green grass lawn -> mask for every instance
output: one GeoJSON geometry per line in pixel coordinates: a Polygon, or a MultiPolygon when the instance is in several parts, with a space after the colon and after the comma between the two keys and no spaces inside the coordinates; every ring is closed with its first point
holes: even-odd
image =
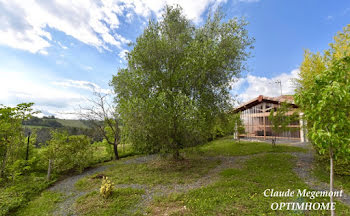
{"type": "Polygon", "coordinates": [[[44,216],[51,215],[54,211],[56,207],[56,203],[60,202],[63,199],[61,194],[49,191],[45,191],[36,199],[35,199],[31,202],[24,208],[20,209],[16,214],[16,215],[21,216],[44,216]]]}
{"type": "MultiPolygon", "coordinates": [[[[276,190],[285,190],[289,189],[294,190],[299,189],[308,189],[308,186],[297,177],[292,170],[294,162],[293,156],[286,154],[266,154],[253,157],[246,161],[242,169],[227,169],[222,171],[220,180],[212,184],[205,187],[189,191],[188,193],[173,194],[163,197],[158,197],[149,208],[148,211],[151,215],[169,213],[170,208],[173,215],[305,215],[328,215],[330,212],[322,211],[296,212],[297,211],[273,211],[269,208],[272,202],[298,202],[302,201],[323,202],[327,202],[329,199],[301,199],[296,197],[286,198],[267,198],[263,196],[264,189],[273,188],[276,190]]],[[[350,215],[350,209],[337,202],[337,211],[338,215],[350,215]]]]}
{"type": "Polygon", "coordinates": [[[96,216],[97,215],[101,216],[120,215],[128,215],[137,214],[138,212],[134,210],[136,205],[141,201],[144,191],[140,189],[126,188],[120,188],[113,191],[112,195],[107,199],[102,198],[98,192],[94,191],[87,194],[78,199],[74,206],[77,211],[82,215],[96,216]]]}
{"type": "MultiPolygon", "coordinates": [[[[179,161],[168,161],[161,159],[147,163],[139,164],[124,164],[120,163],[107,171],[103,172],[103,175],[108,176],[112,180],[114,184],[140,184],[149,186],[179,184],[184,184],[193,182],[208,173],[209,170],[217,166],[221,162],[218,160],[211,160],[209,161],[202,158],[194,157],[179,161]]],[[[79,190],[91,190],[92,186],[98,188],[101,183],[100,179],[95,178],[96,175],[90,177],[86,177],[80,180],[76,184],[76,188],[79,190]]]]}
{"type": "MultiPolygon", "coordinates": [[[[79,215],[141,215],[145,213],[149,215],[328,215],[330,212],[320,211],[301,212],[289,211],[273,211],[269,208],[272,202],[300,202],[304,201],[321,202],[328,202],[327,198],[318,198],[311,200],[296,197],[288,198],[267,198],[263,196],[263,190],[270,188],[277,190],[285,190],[310,189],[293,171],[296,161],[294,156],[287,153],[292,152],[304,152],[309,150],[298,147],[289,146],[280,144],[274,148],[268,143],[251,142],[244,142],[238,143],[229,138],[223,138],[196,148],[187,149],[182,152],[186,159],[179,161],[171,161],[160,158],[141,163],[123,164],[125,160],[108,162],[112,167],[100,173],[80,179],[75,185],[75,189],[84,193],[74,204],[74,208],[79,215]],[[106,176],[117,186],[123,186],[116,188],[109,199],[104,199],[99,193],[99,188],[101,184],[101,175],[106,176]],[[226,167],[223,158],[231,156],[241,156],[246,155],[245,159],[241,159],[226,167]],[[217,169],[223,167],[216,173],[212,171],[217,169]],[[201,181],[200,185],[192,186],[201,181]]],[[[41,215],[50,215],[60,201],[59,195],[45,194],[34,200],[25,208],[21,209],[20,215],[31,215],[31,207],[43,202],[39,210],[41,215]],[[50,196],[44,201],[40,201],[44,196],[50,196]]],[[[337,202],[336,207],[337,215],[350,215],[350,208],[337,202]]]]}
{"type": "Polygon", "coordinates": [[[272,147],[272,145],[268,143],[260,142],[251,142],[243,141],[239,142],[235,141],[230,137],[225,137],[211,142],[199,147],[195,147],[194,149],[206,155],[211,155],[213,156],[218,155],[231,156],[248,155],[261,153],[276,152],[307,152],[307,149],[302,148],[298,147],[285,145],[281,144],[277,144],[276,147],[272,147]]]}

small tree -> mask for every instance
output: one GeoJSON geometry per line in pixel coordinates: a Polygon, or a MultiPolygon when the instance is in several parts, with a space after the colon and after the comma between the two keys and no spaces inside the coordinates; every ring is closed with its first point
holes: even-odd
{"type": "Polygon", "coordinates": [[[48,175],[48,180],[51,172],[55,173],[59,173],[70,170],[75,170],[81,173],[85,167],[89,165],[92,157],[92,150],[90,144],[90,140],[87,136],[83,135],[77,135],[69,136],[67,131],[61,131],[53,130],[52,133],[52,139],[48,142],[48,146],[46,150],[46,156],[49,162],[48,175]]]}
{"type": "Polygon", "coordinates": [[[292,112],[292,107],[289,103],[282,102],[280,105],[276,110],[272,109],[269,116],[269,120],[271,121],[272,129],[275,134],[275,138],[273,139],[272,140],[272,145],[275,146],[276,144],[277,135],[280,135],[281,133],[296,130],[295,128],[290,127],[290,126],[293,122],[298,121],[298,112],[293,112],[290,116],[290,112],[292,112]]]}
{"type": "Polygon", "coordinates": [[[232,116],[231,122],[232,120],[234,134],[236,134],[238,140],[240,143],[240,134],[244,134],[245,132],[245,128],[242,120],[240,116],[240,113],[237,113],[233,115],[232,116]]]}
{"type": "MultiPolygon", "coordinates": [[[[297,88],[296,101],[299,106],[304,112],[304,117],[307,122],[308,130],[308,136],[311,142],[316,148],[320,154],[328,154],[330,162],[330,191],[333,191],[333,160],[337,160],[341,159],[344,163],[349,162],[350,156],[350,85],[350,25],[346,25],[343,32],[339,32],[334,38],[334,43],[330,43],[330,49],[324,51],[323,55],[319,53],[313,54],[306,51],[300,70],[300,79],[298,81],[299,87],[297,88]]],[[[333,202],[333,197],[330,197],[330,201],[333,202]]],[[[330,214],[334,215],[333,209],[330,214]]]]}
{"type": "MultiPolygon", "coordinates": [[[[320,154],[324,154],[328,151],[330,162],[330,191],[333,191],[333,159],[340,157],[347,159],[350,158],[350,103],[350,57],[346,57],[338,61],[335,61],[331,67],[317,76],[312,84],[308,89],[298,93],[296,98],[299,105],[300,104],[304,112],[304,116],[308,124],[312,123],[308,129],[309,138],[319,151],[320,154]]],[[[331,195],[330,199],[333,203],[333,198],[331,195]]],[[[332,210],[332,216],[334,213],[332,210]]]]}
{"type": "Polygon", "coordinates": [[[118,146],[120,142],[121,138],[120,122],[120,118],[115,106],[112,102],[111,94],[106,93],[102,93],[94,90],[94,98],[90,99],[89,100],[92,106],[88,107],[82,107],[80,111],[80,115],[82,119],[88,120],[89,124],[99,132],[99,134],[103,136],[107,143],[113,146],[114,154],[116,160],[119,160],[118,146]]]}

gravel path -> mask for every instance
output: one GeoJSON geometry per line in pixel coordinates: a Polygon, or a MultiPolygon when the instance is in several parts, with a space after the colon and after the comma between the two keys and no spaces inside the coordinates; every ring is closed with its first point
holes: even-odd
{"type": "MultiPolygon", "coordinates": [[[[314,154],[311,150],[309,153],[304,153],[298,152],[290,153],[295,156],[296,156],[297,160],[296,167],[295,165],[294,170],[299,177],[311,188],[314,190],[323,191],[329,191],[329,184],[318,181],[312,174],[313,164],[314,158],[314,154]]],[[[349,206],[350,206],[350,195],[348,194],[343,193],[343,196],[338,198],[336,197],[334,198],[340,201],[349,206]]],[[[338,188],[334,188],[334,190],[341,190],[338,188]]]]}
{"type": "Polygon", "coordinates": [[[65,179],[56,183],[56,184],[49,188],[50,191],[62,193],[65,197],[64,201],[60,203],[58,207],[54,213],[54,215],[74,215],[74,212],[72,208],[73,204],[78,197],[82,196],[87,192],[82,192],[75,190],[74,186],[77,181],[86,176],[88,176],[96,173],[101,172],[112,166],[113,165],[104,165],[106,166],[95,167],[97,168],[92,168],[78,175],[73,176],[65,179]]]}

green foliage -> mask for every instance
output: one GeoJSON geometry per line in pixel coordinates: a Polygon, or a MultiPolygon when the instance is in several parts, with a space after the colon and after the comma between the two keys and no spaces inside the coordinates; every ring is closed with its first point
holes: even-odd
{"type": "Polygon", "coordinates": [[[21,208],[17,211],[15,215],[18,216],[42,216],[53,215],[54,210],[57,208],[57,203],[61,201],[62,200],[62,196],[61,194],[49,191],[44,191],[40,196],[40,197],[34,200],[29,202],[28,204],[25,208],[21,208]]]}
{"type": "MultiPolygon", "coordinates": [[[[68,171],[75,170],[80,172],[86,167],[101,161],[106,160],[105,155],[94,155],[91,147],[90,140],[87,136],[81,135],[71,135],[76,134],[85,133],[90,135],[95,138],[93,131],[89,128],[77,128],[67,127],[68,131],[55,131],[50,135],[50,128],[39,128],[27,127],[26,123],[31,122],[32,114],[35,114],[31,107],[33,103],[24,103],[13,107],[0,106],[0,215],[12,215],[19,207],[23,206],[49,186],[49,184],[57,180],[58,174],[62,175],[68,171]],[[49,158],[53,160],[53,177],[51,182],[46,181],[46,176],[49,158]],[[28,132],[31,132],[28,148],[28,161],[26,158],[28,136],[28,132]]],[[[58,196],[45,193],[36,201],[29,204],[25,211],[19,210],[19,215],[50,215],[54,207],[55,203],[59,201],[58,196]]],[[[130,147],[127,147],[122,152],[122,156],[133,154],[130,147]]],[[[45,119],[44,122],[51,122],[56,121],[53,119],[45,119]]],[[[46,126],[51,126],[56,125],[51,123],[46,126]]]]}
{"type": "Polygon", "coordinates": [[[349,108],[350,100],[350,58],[347,57],[340,60],[335,61],[332,66],[314,78],[314,82],[310,85],[308,89],[298,92],[296,99],[297,102],[304,111],[305,118],[308,123],[308,131],[309,137],[320,153],[323,154],[331,148],[335,157],[350,158],[350,106],[349,108]]]}
{"type": "MultiPolygon", "coordinates": [[[[345,192],[350,193],[350,164],[348,161],[342,160],[336,160],[334,166],[334,171],[336,175],[335,174],[334,184],[336,188],[340,188],[344,189],[345,192]]],[[[315,161],[313,172],[314,175],[322,182],[328,183],[329,181],[329,169],[330,171],[329,162],[329,158],[323,155],[319,155],[315,161]]]]}
{"type": "MultiPolygon", "coordinates": [[[[7,178],[10,171],[12,171],[12,178],[19,173],[14,174],[14,169],[10,169],[16,161],[21,159],[25,159],[25,155],[26,147],[24,140],[24,134],[22,128],[22,121],[26,120],[32,117],[32,114],[36,114],[34,113],[31,107],[34,103],[23,103],[16,106],[17,107],[12,107],[0,106],[0,178],[7,178]]],[[[20,164],[17,162],[16,166],[20,164]]]]}
{"type": "Polygon", "coordinates": [[[241,115],[240,113],[236,113],[231,116],[230,123],[230,131],[232,128],[232,131],[236,134],[238,139],[240,138],[240,135],[245,133],[245,128],[242,120],[240,116],[241,115]]]}
{"type": "Polygon", "coordinates": [[[333,62],[338,61],[345,57],[350,56],[350,24],[343,28],[343,32],[338,32],[334,38],[334,42],[330,44],[330,48],[322,53],[316,52],[318,53],[313,53],[308,50],[305,51],[304,55],[304,59],[301,65],[300,70],[300,74],[299,72],[300,79],[296,79],[299,86],[297,90],[300,91],[306,90],[313,85],[315,78],[333,65],[333,62]]]}
{"type": "MultiPolygon", "coordinates": [[[[308,128],[308,136],[318,152],[322,154],[328,153],[330,162],[330,191],[333,187],[333,159],[347,163],[350,158],[350,91],[350,54],[349,50],[350,38],[350,24],[344,29],[344,33],[339,33],[335,38],[335,43],[330,45],[330,49],[324,52],[323,59],[323,67],[314,68],[311,63],[311,67],[303,68],[301,74],[316,74],[316,76],[306,76],[306,82],[301,76],[301,85],[297,92],[296,101],[304,112],[304,116],[307,122],[308,128]]],[[[305,58],[303,62],[307,62],[316,57],[312,56],[312,58],[305,58]]],[[[334,199],[330,196],[330,202],[334,199]]]]}
{"type": "Polygon", "coordinates": [[[31,157],[29,160],[19,159],[10,165],[9,166],[9,171],[11,174],[12,179],[16,178],[24,174],[31,173],[37,166],[38,160],[39,159],[35,157],[31,157]]]}
{"type": "Polygon", "coordinates": [[[21,206],[26,203],[35,196],[39,194],[43,190],[48,187],[48,183],[46,182],[44,177],[43,177],[38,174],[34,176],[20,176],[16,182],[7,183],[0,188],[0,215],[8,215],[12,212],[17,209],[21,206]]]}
{"type": "MultiPolygon", "coordinates": [[[[348,176],[349,180],[350,180],[350,160],[347,160],[343,158],[339,158],[339,156],[336,161],[334,163],[334,173],[337,174],[337,178],[341,176],[348,176]]],[[[329,156],[327,155],[318,155],[317,160],[320,164],[319,164],[320,166],[318,167],[322,167],[323,171],[329,171],[329,156]]],[[[350,192],[350,182],[349,183],[349,187],[348,188],[350,192]]]]}
{"type": "Polygon", "coordinates": [[[69,136],[67,132],[52,131],[52,138],[49,142],[48,146],[46,150],[46,154],[47,160],[51,159],[53,163],[52,167],[54,172],[59,173],[73,169],[77,171],[82,172],[84,168],[88,166],[93,156],[92,154],[92,150],[89,138],[83,135],[77,135],[69,136]]]}
{"type": "Polygon", "coordinates": [[[129,141],[139,150],[143,152],[156,152],[173,153],[177,158],[179,150],[187,146],[191,146],[203,143],[211,136],[210,132],[213,128],[217,115],[230,109],[229,82],[238,76],[244,67],[243,62],[248,57],[247,47],[251,45],[252,40],[247,37],[246,24],[243,20],[233,19],[223,23],[221,13],[216,13],[213,17],[209,17],[204,26],[196,28],[182,13],[182,9],[178,7],[171,7],[167,6],[164,11],[163,18],[160,22],[150,21],[148,26],[144,31],[142,35],[137,38],[134,48],[128,55],[128,68],[119,70],[117,75],[113,77],[112,83],[117,94],[117,100],[124,125],[123,129],[129,141]]]}
{"type": "Polygon", "coordinates": [[[227,135],[237,134],[241,134],[245,133],[245,129],[242,121],[240,117],[240,113],[235,114],[227,113],[223,113],[219,115],[218,115],[215,120],[210,133],[211,135],[210,140],[212,140],[218,137],[229,136],[227,135]]]}

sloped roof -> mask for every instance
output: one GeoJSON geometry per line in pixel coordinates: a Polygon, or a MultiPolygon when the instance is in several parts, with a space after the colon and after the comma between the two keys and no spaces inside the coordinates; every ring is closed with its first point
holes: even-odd
{"type": "Polygon", "coordinates": [[[271,97],[260,95],[258,97],[251,100],[241,105],[233,110],[233,113],[236,113],[250,108],[260,103],[265,102],[276,104],[281,104],[279,103],[285,102],[290,104],[294,107],[297,108],[298,106],[294,104],[294,99],[292,95],[283,95],[276,97],[271,97]]]}

